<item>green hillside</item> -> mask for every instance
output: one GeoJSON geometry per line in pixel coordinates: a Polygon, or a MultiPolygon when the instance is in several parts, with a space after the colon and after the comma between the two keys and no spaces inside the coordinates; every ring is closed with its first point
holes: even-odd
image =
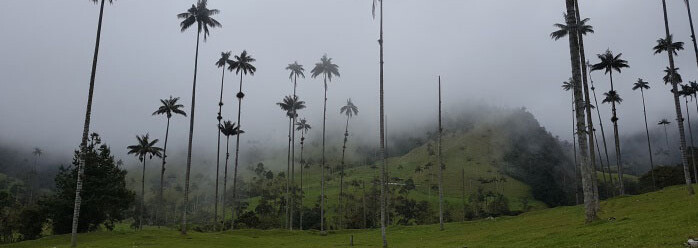
{"type": "MultiPolygon", "coordinates": [[[[689,238],[698,236],[698,198],[688,195],[684,187],[678,186],[642,195],[617,198],[602,202],[600,220],[592,224],[584,225],[583,210],[581,206],[561,207],[530,212],[518,216],[468,222],[446,224],[446,231],[438,231],[438,225],[410,226],[393,226],[388,229],[388,239],[391,247],[680,247],[689,238]]],[[[181,236],[178,231],[164,228],[160,229],[152,228],[139,232],[124,228],[111,232],[102,231],[79,235],[81,247],[165,247],[169,248],[184,247],[304,247],[349,247],[349,239],[353,234],[355,247],[380,247],[380,230],[351,230],[330,232],[327,236],[320,236],[316,231],[250,230],[239,230],[234,232],[216,233],[203,233],[191,232],[186,236],[181,236]]],[[[3,246],[8,248],[35,247],[68,247],[70,235],[60,235],[3,246]]]]}

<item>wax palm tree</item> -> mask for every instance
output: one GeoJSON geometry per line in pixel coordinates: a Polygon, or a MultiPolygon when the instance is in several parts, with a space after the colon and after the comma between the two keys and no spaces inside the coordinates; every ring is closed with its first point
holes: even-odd
{"type": "Polygon", "coordinates": [[[689,20],[689,24],[691,32],[691,39],[693,43],[694,51],[694,53],[696,57],[696,61],[698,64],[698,45],[696,41],[695,32],[692,18],[692,14],[689,0],[684,0],[685,6],[686,6],[689,20]]]}
{"type": "MultiPolygon", "coordinates": [[[[243,75],[251,74],[249,75],[253,76],[256,71],[256,67],[252,63],[257,60],[253,58],[247,54],[245,49],[241,54],[235,56],[233,61],[230,62],[228,69],[231,71],[235,70],[235,73],[240,75],[239,91],[236,96],[238,99],[238,108],[237,123],[239,128],[241,128],[241,106],[242,100],[245,95],[242,90],[243,82],[243,75]]],[[[235,216],[236,196],[237,175],[239,160],[239,155],[240,135],[236,135],[236,139],[235,162],[233,176],[233,191],[232,210],[233,208],[231,229],[234,229],[235,216]]]]}
{"type": "MultiPolygon", "coordinates": [[[[218,123],[218,127],[222,126],[221,125],[222,116],[223,96],[224,85],[225,71],[225,66],[231,62],[230,58],[231,54],[230,50],[227,52],[222,52],[221,56],[215,64],[218,68],[222,68],[222,75],[221,82],[219,103],[218,104],[219,108],[217,117],[218,123]]],[[[221,132],[216,132],[218,133],[217,140],[217,146],[216,169],[215,197],[214,204],[214,222],[217,226],[218,203],[219,197],[218,198],[219,186],[219,176],[220,154],[220,148],[221,132]]]]}
{"type": "Polygon", "coordinates": [[[164,178],[166,162],[167,154],[167,147],[169,134],[170,120],[173,116],[175,114],[181,115],[186,117],[186,113],[181,109],[185,107],[178,103],[179,97],[174,98],[171,96],[167,99],[160,99],[161,104],[156,111],[152,113],[153,116],[158,115],[165,115],[167,119],[166,131],[163,151],[160,178],[159,198],[161,205],[164,204],[163,192],[164,188],[164,178]]]}
{"type": "Polygon", "coordinates": [[[29,183],[28,181],[29,187],[29,202],[33,204],[33,197],[37,171],[38,162],[39,158],[43,153],[43,152],[40,148],[36,147],[32,150],[32,154],[35,158],[34,164],[30,170],[29,175],[29,183]]]}
{"type": "MultiPolygon", "coordinates": [[[[574,93],[572,92],[571,96],[572,98],[571,104],[572,106],[572,129],[573,145],[573,149],[575,172],[575,195],[576,193],[575,199],[578,203],[579,200],[578,195],[579,167],[577,159],[576,136],[576,131],[575,124],[576,120],[575,115],[575,110],[574,93]]],[[[572,78],[567,81],[563,82],[562,87],[564,91],[573,91],[574,89],[575,84],[572,78]]]]}
{"type": "MultiPolygon", "coordinates": [[[[303,185],[303,169],[305,166],[306,162],[303,157],[305,135],[311,128],[311,127],[304,117],[295,123],[296,131],[301,131],[301,138],[300,142],[301,146],[300,157],[300,164],[301,162],[300,171],[300,205],[302,209],[304,196],[303,185]]],[[[302,231],[303,225],[303,211],[300,211],[300,216],[299,221],[300,219],[299,227],[302,231]]]]}
{"type": "Polygon", "coordinates": [[[379,45],[380,55],[379,65],[380,69],[379,82],[380,86],[379,93],[379,99],[380,109],[379,113],[380,119],[380,134],[381,150],[380,148],[382,162],[381,169],[381,204],[380,217],[382,241],[383,247],[388,247],[386,231],[386,206],[387,186],[386,179],[387,181],[386,164],[385,140],[384,95],[384,54],[383,52],[384,48],[383,25],[383,0],[373,0],[372,9],[372,16],[375,20],[377,6],[380,8],[379,27],[379,37],[378,41],[379,45]]]}
{"type": "MultiPolygon", "coordinates": [[[[674,101],[676,116],[677,117],[680,140],[680,148],[686,186],[689,195],[694,195],[694,190],[691,184],[691,178],[688,164],[686,148],[685,130],[684,129],[683,120],[678,91],[678,83],[675,82],[676,77],[670,76],[672,86],[672,90],[674,101]]],[[[667,10],[666,4],[666,0],[662,0],[663,12],[665,31],[665,39],[658,39],[658,45],[654,47],[655,54],[663,52],[666,52],[669,60],[669,71],[673,76],[678,68],[675,71],[674,55],[678,55],[676,51],[684,49],[681,42],[673,42],[669,26],[667,10]]]]}
{"type": "MultiPolygon", "coordinates": [[[[298,77],[305,78],[303,65],[298,64],[296,60],[293,64],[289,64],[285,69],[290,71],[289,79],[291,79],[293,83],[293,97],[297,96],[296,91],[297,85],[297,81],[298,77]]],[[[295,129],[291,127],[291,135],[290,140],[291,148],[291,169],[290,180],[295,184],[295,129]]],[[[296,123],[297,114],[293,118],[292,123],[296,123]]],[[[290,216],[290,223],[294,222],[292,216],[290,216]]],[[[294,229],[292,223],[289,227],[290,230],[294,229]]],[[[294,189],[295,193],[295,187],[294,189]]]]}
{"type": "Polygon", "coordinates": [[[441,98],[441,78],[439,75],[438,80],[438,165],[439,171],[438,169],[439,189],[439,212],[440,230],[444,230],[443,205],[443,170],[445,165],[442,160],[442,133],[443,133],[441,113],[442,108],[441,107],[442,103],[441,98]]]}
{"type": "Polygon", "coordinates": [[[180,24],[181,32],[185,31],[196,23],[197,31],[196,51],[195,56],[194,71],[190,117],[189,133],[186,170],[185,181],[184,208],[181,229],[181,234],[186,234],[187,230],[187,218],[191,163],[193,136],[195,113],[196,86],[197,78],[199,44],[201,33],[203,32],[204,41],[206,41],[209,34],[209,28],[214,28],[223,26],[218,21],[210,16],[220,13],[218,9],[208,9],[207,0],[198,0],[196,5],[193,4],[186,12],[178,14],[177,17],[184,20],[180,24]]]}
{"type": "Polygon", "coordinates": [[[343,214],[342,209],[343,203],[342,199],[343,195],[343,186],[344,172],[345,156],[346,146],[348,138],[348,131],[349,121],[354,115],[358,115],[358,106],[354,105],[350,98],[348,99],[346,104],[340,108],[340,114],[344,114],[346,117],[346,122],[345,129],[341,162],[340,175],[340,183],[339,206],[339,227],[342,228],[342,224],[343,214]]]}
{"type": "Polygon", "coordinates": [[[672,122],[670,122],[666,119],[662,119],[658,124],[658,125],[662,125],[664,127],[665,135],[666,145],[666,149],[669,150],[668,132],[667,131],[666,126],[670,124],[672,122]]]}
{"type": "Polygon", "coordinates": [[[642,98],[643,106],[644,121],[645,123],[647,140],[648,144],[648,149],[649,153],[648,154],[650,159],[651,171],[652,180],[653,184],[653,188],[656,188],[656,183],[654,175],[654,168],[652,151],[650,138],[647,119],[646,105],[645,103],[644,90],[649,90],[650,88],[649,83],[645,81],[642,79],[638,79],[638,81],[633,85],[632,90],[640,90],[642,98]]]}
{"type": "MultiPolygon", "coordinates": [[[[615,188],[615,184],[611,175],[610,161],[608,153],[606,137],[605,136],[605,130],[601,116],[599,108],[596,108],[597,116],[598,116],[599,126],[601,131],[604,149],[604,153],[606,160],[607,171],[609,175],[609,180],[611,185],[615,188]]],[[[598,100],[596,95],[595,90],[594,82],[591,77],[591,70],[588,72],[591,85],[591,90],[593,94],[594,98],[594,104],[598,106],[598,100]]],[[[591,68],[592,66],[590,62],[586,60],[586,67],[591,68]]],[[[603,167],[603,162],[600,157],[601,164],[603,167]]],[[[611,191],[614,196],[616,191],[611,191]]],[[[601,156],[600,150],[598,155],[601,156]]]]}
{"type": "Polygon", "coordinates": [[[159,140],[155,139],[151,141],[148,134],[140,136],[136,136],[137,140],[137,145],[132,145],[127,147],[128,151],[128,154],[133,154],[143,163],[142,178],[142,187],[141,196],[139,217],[138,222],[138,228],[142,230],[143,223],[144,201],[144,187],[146,162],[147,158],[151,159],[155,156],[156,157],[162,157],[162,148],[155,146],[159,140]]]}
{"type": "Polygon", "coordinates": [[[221,134],[226,135],[226,156],[224,168],[223,190],[222,199],[222,209],[224,210],[222,214],[222,219],[225,223],[225,200],[227,185],[228,163],[230,155],[229,150],[230,136],[237,136],[245,131],[240,130],[238,126],[233,122],[225,120],[223,124],[219,124],[218,128],[221,134]]]}
{"type": "Polygon", "coordinates": [[[688,105],[688,97],[693,98],[693,97],[695,93],[694,89],[689,85],[681,85],[681,89],[682,88],[679,92],[680,95],[684,97],[686,106],[686,113],[689,131],[690,141],[690,149],[691,153],[692,163],[694,174],[694,178],[698,179],[698,173],[696,170],[694,148],[693,136],[692,132],[692,128],[690,116],[690,111],[688,105]]]}
{"type": "MultiPolygon", "coordinates": [[[[600,62],[592,66],[592,71],[600,70],[604,70],[605,74],[609,74],[611,89],[606,95],[612,92],[616,96],[618,95],[614,88],[613,79],[613,71],[620,73],[622,68],[629,68],[627,61],[621,58],[622,53],[615,55],[608,49],[604,54],[599,54],[598,57],[600,62]]],[[[614,125],[614,136],[616,152],[616,160],[618,173],[619,191],[622,196],[625,192],[623,180],[622,164],[620,148],[620,143],[617,123],[618,119],[616,109],[616,101],[610,101],[612,108],[612,116],[611,120],[614,125]]]]}
{"type": "Polygon", "coordinates": [[[321,212],[320,216],[321,232],[324,232],[324,204],[325,200],[324,191],[324,183],[325,179],[324,175],[325,167],[325,141],[326,121],[327,99],[327,82],[330,81],[331,83],[333,76],[340,77],[339,66],[333,63],[331,58],[328,58],[326,54],[322,57],[320,62],[315,64],[315,67],[311,71],[311,77],[316,78],[321,75],[323,76],[324,86],[323,123],[322,148],[321,171],[321,212]]]}
{"type": "MultiPolygon", "coordinates": [[[[289,141],[291,141],[292,132],[294,132],[293,124],[294,124],[293,120],[297,117],[297,111],[305,108],[305,101],[300,101],[298,97],[293,95],[285,97],[282,101],[277,104],[285,113],[289,120],[288,133],[289,141]]],[[[293,168],[290,167],[290,161],[292,160],[291,153],[291,145],[289,142],[288,151],[288,156],[287,171],[287,175],[286,196],[286,219],[289,229],[292,230],[293,222],[292,214],[293,210],[292,208],[293,204],[290,191],[294,186],[292,185],[294,180],[289,178],[292,173],[293,168]]]]}
{"type": "MultiPolygon", "coordinates": [[[[80,147],[80,154],[78,166],[78,174],[76,184],[76,188],[73,213],[71,239],[71,247],[77,247],[77,239],[78,221],[80,212],[80,208],[82,203],[81,194],[83,183],[85,160],[84,156],[87,151],[87,144],[92,111],[92,104],[98,57],[101,38],[102,23],[105,3],[105,0],[101,0],[95,44],[91,72],[87,103],[82,136],[80,147]]],[[[94,3],[98,3],[98,0],[90,0],[94,3]]],[[[114,0],[108,0],[111,5],[114,0]]]]}

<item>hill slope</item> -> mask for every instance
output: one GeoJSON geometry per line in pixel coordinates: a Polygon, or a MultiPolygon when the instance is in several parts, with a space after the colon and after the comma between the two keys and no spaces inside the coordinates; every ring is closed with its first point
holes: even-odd
{"type": "MultiPolygon", "coordinates": [[[[689,238],[698,236],[698,198],[687,195],[684,187],[672,187],[660,191],[637,196],[617,198],[602,202],[601,220],[585,226],[582,206],[562,207],[531,212],[518,216],[468,222],[446,224],[446,231],[438,231],[438,225],[431,225],[408,227],[391,227],[388,231],[389,244],[393,247],[612,247],[678,247],[689,238]],[[615,220],[609,221],[612,216],[615,220]]],[[[184,247],[229,247],[233,245],[237,247],[348,247],[350,236],[354,235],[354,246],[359,247],[380,247],[380,230],[351,230],[332,232],[327,236],[321,236],[313,231],[302,231],[290,232],[283,230],[260,231],[256,230],[240,230],[233,233],[200,233],[192,232],[187,236],[181,236],[176,230],[151,228],[140,232],[125,230],[110,232],[96,232],[80,235],[79,240],[82,247],[165,247],[169,248],[184,247]]],[[[70,235],[62,235],[4,246],[9,248],[40,247],[68,247],[70,235]]]]}

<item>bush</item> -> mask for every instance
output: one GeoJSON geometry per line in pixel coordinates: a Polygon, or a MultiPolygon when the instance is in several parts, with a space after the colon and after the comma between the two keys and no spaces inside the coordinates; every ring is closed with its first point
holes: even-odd
{"type": "Polygon", "coordinates": [[[39,238],[43,228],[46,218],[44,212],[35,206],[30,206],[23,208],[19,215],[18,232],[22,237],[21,240],[31,240],[39,238]]]}

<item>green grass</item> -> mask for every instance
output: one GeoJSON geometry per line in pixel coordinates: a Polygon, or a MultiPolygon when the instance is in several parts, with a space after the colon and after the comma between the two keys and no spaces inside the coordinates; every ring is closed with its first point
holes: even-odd
{"type": "MultiPolygon", "coordinates": [[[[621,197],[602,202],[602,210],[599,221],[589,224],[584,224],[582,206],[562,207],[531,212],[519,216],[459,223],[447,223],[445,231],[439,231],[437,225],[401,227],[393,226],[388,229],[388,239],[391,247],[571,247],[680,247],[689,238],[698,236],[698,199],[694,196],[688,196],[684,187],[672,187],[660,191],[637,196],[621,197]],[[616,220],[610,221],[611,216],[616,220]]],[[[178,230],[147,228],[140,232],[124,229],[111,232],[101,231],[79,235],[80,247],[164,247],[168,248],[189,247],[300,247],[304,248],[319,247],[348,247],[350,236],[354,235],[354,246],[359,247],[380,247],[380,230],[351,230],[331,232],[326,236],[321,236],[317,231],[253,230],[237,230],[233,232],[211,233],[202,233],[190,232],[187,236],[180,235],[178,230]]],[[[48,236],[37,240],[2,246],[9,248],[34,247],[68,247],[70,235],[48,236]]]]}

